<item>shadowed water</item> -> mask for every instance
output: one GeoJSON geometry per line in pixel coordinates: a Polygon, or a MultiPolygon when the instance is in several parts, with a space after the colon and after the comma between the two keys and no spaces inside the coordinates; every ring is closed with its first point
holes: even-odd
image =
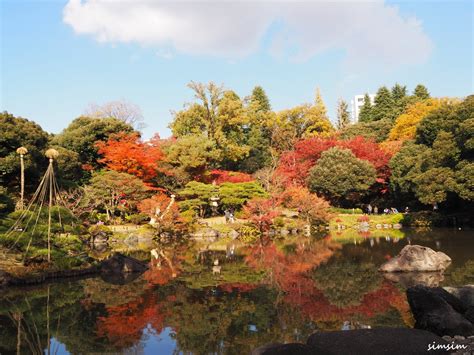
{"type": "MultiPolygon", "coordinates": [[[[267,241],[249,247],[235,243],[191,244],[161,246],[166,256],[144,274],[126,285],[115,285],[98,278],[53,283],[32,288],[3,289],[0,294],[0,354],[21,353],[126,353],[165,354],[172,353],[216,353],[243,354],[267,342],[304,341],[314,331],[386,326],[409,327],[414,324],[403,292],[408,285],[420,282],[431,285],[462,285],[474,282],[474,235],[473,231],[437,230],[426,232],[383,230],[361,233],[349,230],[323,237],[289,236],[285,240],[267,241]],[[454,261],[444,275],[382,275],[377,270],[382,263],[395,255],[408,243],[424,245],[447,253],[454,261]]],[[[149,255],[144,252],[133,255],[145,258],[149,255]]]]}

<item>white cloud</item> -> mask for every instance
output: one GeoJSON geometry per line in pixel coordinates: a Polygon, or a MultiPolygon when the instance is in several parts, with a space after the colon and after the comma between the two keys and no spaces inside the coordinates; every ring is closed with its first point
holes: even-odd
{"type": "Polygon", "coordinates": [[[342,50],[346,53],[346,64],[353,66],[375,63],[385,66],[423,63],[429,56],[433,47],[419,20],[401,15],[396,7],[387,5],[382,1],[300,1],[294,0],[270,2],[266,1],[200,1],[190,0],[186,1],[132,0],[124,1],[102,0],[70,0],[64,8],[63,19],[78,34],[92,35],[100,42],[115,43],[133,43],[160,48],[172,48],[174,52],[196,55],[214,55],[232,59],[244,57],[258,50],[271,25],[278,23],[278,30],[270,39],[272,52],[285,55],[290,51],[293,59],[304,60],[331,49],[342,50]]]}

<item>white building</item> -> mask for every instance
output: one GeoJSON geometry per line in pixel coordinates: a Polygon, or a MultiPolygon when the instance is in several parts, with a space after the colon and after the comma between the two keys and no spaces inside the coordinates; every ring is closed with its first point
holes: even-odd
{"type": "MultiPolygon", "coordinates": [[[[361,95],[356,95],[351,101],[351,114],[352,122],[354,123],[358,122],[358,121],[360,110],[364,103],[364,99],[365,95],[361,95]]],[[[370,100],[372,105],[374,104],[375,94],[369,94],[370,100]]]]}

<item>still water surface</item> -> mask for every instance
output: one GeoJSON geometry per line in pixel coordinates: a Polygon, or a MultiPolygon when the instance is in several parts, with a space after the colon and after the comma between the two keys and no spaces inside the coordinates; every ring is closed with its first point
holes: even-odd
{"type": "MultiPolygon", "coordinates": [[[[388,326],[409,327],[414,325],[404,293],[406,286],[420,281],[410,276],[386,278],[376,270],[386,260],[395,255],[408,243],[424,245],[446,253],[454,260],[444,276],[429,275],[421,280],[427,284],[462,285],[474,282],[474,231],[434,230],[429,232],[401,231],[379,231],[361,234],[353,231],[335,232],[324,238],[292,236],[282,241],[272,241],[252,246],[229,244],[168,246],[164,248],[166,257],[144,274],[124,284],[116,284],[117,280],[95,278],[53,283],[32,288],[9,289],[0,292],[0,354],[51,353],[55,354],[118,353],[170,354],[177,353],[205,354],[209,353],[244,354],[267,342],[303,341],[315,330],[334,330],[368,326],[375,327],[388,326]]],[[[146,252],[135,256],[147,257],[146,252]]]]}

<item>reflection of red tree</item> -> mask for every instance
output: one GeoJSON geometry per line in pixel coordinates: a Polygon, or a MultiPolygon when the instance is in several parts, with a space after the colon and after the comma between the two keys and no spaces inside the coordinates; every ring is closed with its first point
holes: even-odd
{"type": "Polygon", "coordinates": [[[303,273],[307,272],[325,262],[333,255],[334,251],[340,247],[339,244],[324,240],[316,243],[311,243],[308,239],[297,243],[294,253],[285,255],[273,242],[266,246],[259,245],[249,249],[249,253],[245,261],[251,266],[257,269],[269,271],[271,279],[279,285],[283,285],[291,281],[293,277],[298,277],[303,273]]]}
{"type": "Polygon", "coordinates": [[[269,275],[269,281],[284,292],[284,301],[300,310],[305,315],[313,321],[343,321],[360,314],[370,317],[385,312],[392,307],[396,308],[406,323],[409,316],[409,308],[404,294],[389,282],[383,282],[380,288],[375,291],[365,294],[360,304],[341,308],[330,303],[322,291],[318,289],[316,284],[306,273],[312,269],[325,262],[332,256],[338,245],[328,240],[324,240],[312,245],[298,245],[294,254],[286,255],[272,243],[265,247],[261,246],[252,248],[246,260],[249,265],[258,269],[266,269],[269,275]]]}
{"type": "Polygon", "coordinates": [[[167,265],[163,266],[159,267],[153,267],[147,270],[143,275],[144,279],[148,281],[148,286],[159,285],[165,285],[172,280],[175,276],[173,278],[173,272],[171,268],[167,265]]]}
{"type": "Polygon", "coordinates": [[[183,246],[176,246],[173,250],[169,251],[163,249],[159,250],[159,261],[152,260],[152,265],[143,275],[144,279],[148,282],[146,287],[151,287],[155,285],[165,285],[180,274],[182,266],[180,265],[185,257],[184,254],[185,250],[183,246]]]}
{"type": "Polygon", "coordinates": [[[367,317],[372,317],[378,314],[383,313],[392,307],[396,308],[405,320],[404,315],[409,312],[408,306],[404,294],[389,282],[383,282],[380,288],[375,291],[365,294],[360,304],[341,308],[331,304],[321,291],[315,287],[314,281],[301,275],[300,279],[295,281],[291,288],[286,290],[285,301],[293,305],[297,305],[303,313],[313,320],[323,321],[336,320],[342,321],[361,314],[367,317]]]}
{"type": "Polygon", "coordinates": [[[143,297],[139,297],[133,301],[117,306],[107,307],[107,316],[97,318],[97,336],[107,338],[110,343],[117,348],[122,349],[133,345],[141,339],[143,331],[149,323],[158,334],[164,329],[164,320],[170,315],[170,310],[157,302],[156,297],[151,293],[145,293],[143,297]]]}
{"type": "Polygon", "coordinates": [[[110,343],[117,348],[121,349],[132,346],[141,339],[144,330],[149,324],[157,334],[161,333],[165,326],[165,320],[170,316],[172,307],[167,306],[176,300],[176,296],[169,296],[162,300],[158,300],[156,295],[153,291],[153,286],[158,285],[165,285],[175,278],[180,271],[180,263],[181,259],[177,257],[177,253],[166,253],[164,250],[161,256],[162,260],[160,266],[154,266],[149,269],[143,274],[143,278],[147,281],[147,291],[140,297],[138,297],[132,301],[118,306],[112,306],[106,307],[107,312],[107,316],[97,318],[97,336],[107,338],[110,343]]]}

